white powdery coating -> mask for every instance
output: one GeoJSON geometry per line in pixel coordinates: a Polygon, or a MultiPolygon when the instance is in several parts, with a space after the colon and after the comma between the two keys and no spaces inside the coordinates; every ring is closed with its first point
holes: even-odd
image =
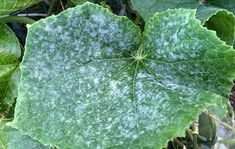
{"type": "Polygon", "coordinates": [[[152,135],[148,138],[142,138],[141,144],[144,146],[152,146],[149,144],[144,144],[154,138],[159,138],[155,146],[160,146],[170,139],[169,134],[173,135],[179,133],[180,130],[174,128],[177,127],[182,126],[182,121],[184,121],[183,126],[184,124],[186,128],[185,122],[189,120],[194,120],[195,116],[192,112],[198,113],[195,111],[205,106],[201,103],[208,102],[210,101],[204,97],[202,97],[206,95],[209,99],[214,101],[215,98],[218,98],[218,96],[205,91],[198,91],[198,89],[189,88],[188,86],[178,85],[181,84],[177,82],[173,82],[166,80],[161,80],[161,78],[156,77],[156,78],[152,75],[141,70],[137,75],[136,89],[137,105],[138,125],[145,126],[139,133],[144,132],[152,135]],[[170,127],[171,131],[168,131],[170,127]]]}
{"type": "Polygon", "coordinates": [[[184,9],[180,9],[179,11],[172,13],[173,10],[166,12],[167,17],[159,15],[155,18],[158,23],[154,23],[150,21],[147,25],[147,29],[144,34],[146,39],[145,45],[148,61],[146,65],[156,74],[163,84],[171,82],[171,83],[190,87],[196,89],[210,91],[219,94],[224,91],[219,87],[224,83],[232,82],[227,79],[222,78],[224,73],[228,73],[225,70],[233,69],[231,65],[224,61],[225,54],[231,57],[235,55],[231,50],[231,48],[227,47],[213,34],[204,28],[201,27],[200,21],[195,21],[195,12],[191,10],[184,9]],[[214,81],[215,78],[221,78],[220,81],[214,81]],[[214,67],[213,62],[222,64],[219,66],[217,63],[214,67]],[[217,70],[219,69],[215,67],[219,67],[220,71],[217,70]]]}
{"type": "Polygon", "coordinates": [[[133,37],[133,34],[136,34],[134,29],[130,31],[120,20],[108,19],[105,18],[105,13],[103,12],[91,13],[90,19],[83,15],[70,12],[68,14],[66,22],[68,23],[60,26],[58,23],[58,19],[51,19],[51,21],[40,26],[40,32],[36,32],[34,29],[30,29],[31,33],[31,37],[38,40],[31,40],[32,42],[27,45],[29,49],[34,48],[41,49],[30,53],[31,55],[28,59],[28,61],[32,61],[33,64],[36,58],[38,60],[45,59],[32,66],[30,63],[26,63],[23,67],[27,68],[31,67],[32,71],[30,75],[32,78],[37,79],[46,83],[51,77],[55,77],[63,71],[69,70],[81,65],[94,59],[98,59],[110,57],[122,57],[124,53],[135,49],[132,49],[139,44],[139,37],[133,37]],[[42,37],[46,34],[47,38],[42,37]]]}
{"type": "MultiPolygon", "coordinates": [[[[181,135],[190,122],[199,114],[202,109],[216,101],[221,96],[213,93],[220,93],[216,88],[221,86],[224,79],[222,73],[233,66],[227,66],[225,60],[221,65],[212,63],[209,58],[218,58],[222,51],[213,52],[214,47],[212,43],[201,44],[204,30],[195,19],[190,21],[193,15],[192,11],[183,9],[165,12],[171,21],[164,17],[160,21],[155,18],[158,23],[149,25],[145,34],[144,51],[145,57],[140,60],[130,56],[140,44],[141,38],[135,27],[122,18],[116,19],[102,9],[96,10],[98,6],[90,4],[81,7],[76,11],[68,11],[55,18],[51,17],[49,22],[43,21],[30,29],[30,34],[24,61],[22,67],[22,81],[19,99],[17,103],[18,109],[16,118],[18,126],[32,136],[36,136],[40,141],[57,145],[62,148],[111,148],[115,147],[122,148],[161,148],[173,136],[181,135]],[[199,41],[194,43],[198,36],[191,40],[188,38],[197,34],[189,30],[193,28],[198,29],[199,41]],[[46,27],[43,33],[47,38],[34,30],[46,27]],[[211,73],[221,77],[220,81],[214,80],[211,73]],[[217,66],[223,70],[218,72],[217,66]],[[39,42],[33,39],[41,39],[39,42]],[[207,48],[212,51],[208,53],[207,48]],[[31,84],[36,85],[31,88],[31,84]]],[[[209,36],[205,38],[213,38],[209,36]]]]}
{"type": "MultiPolygon", "coordinates": [[[[226,95],[228,94],[229,90],[222,87],[221,86],[231,85],[231,81],[223,75],[228,73],[224,70],[231,71],[228,69],[235,69],[235,67],[228,63],[225,59],[225,56],[234,57],[234,53],[231,48],[226,47],[222,41],[218,40],[215,35],[201,26],[200,22],[195,19],[195,12],[191,10],[179,9],[181,10],[170,10],[162,14],[156,14],[146,25],[146,29],[144,33],[144,50],[146,58],[144,61],[147,74],[143,72],[137,74],[137,94],[138,104],[139,125],[147,126],[145,132],[152,132],[152,138],[158,138],[159,145],[163,144],[177,134],[180,134],[180,128],[175,129],[174,127],[179,125],[182,129],[185,123],[189,123],[200,113],[200,109],[207,106],[215,103],[217,99],[221,99],[222,92],[226,95]],[[222,90],[227,90],[227,94],[222,90]],[[184,121],[183,126],[180,122],[184,121]],[[221,47],[216,47],[216,45],[220,45],[221,47]],[[162,136],[158,136],[160,132],[162,136]],[[143,117],[147,115],[150,117],[143,117]]],[[[143,138],[146,142],[147,138],[143,138]]]]}
{"type": "Polygon", "coordinates": [[[92,4],[87,4],[65,12],[55,17],[51,17],[46,20],[40,21],[29,28],[29,36],[27,41],[25,57],[21,67],[23,76],[20,91],[18,106],[29,105],[26,108],[16,111],[18,123],[24,131],[33,136],[35,136],[42,142],[60,146],[65,149],[72,146],[75,148],[102,148],[114,145],[123,145],[126,139],[131,139],[136,136],[135,131],[131,131],[136,125],[131,98],[132,76],[126,71],[129,69],[131,61],[123,56],[129,55],[139,47],[141,41],[140,30],[129,21],[121,17],[116,19],[116,17],[100,7],[92,4]],[[23,124],[26,119],[31,123],[23,124]],[[114,139],[110,136],[118,136],[114,139]],[[26,96],[28,100],[24,100],[26,96]]]}
{"type": "MultiPolygon", "coordinates": [[[[134,114],[133,113],[131,101],[127,102],[130,97],[129,93],[130,87],[125,83],[132,80],[131,79],[128,74],[122,74],[116,78],[111,79],[110,77],[115,75],[119,69],[120,65],[126,66],[126,62],[119,62],[119,60],[115,61],[110,60],[109,62],[103,61],[97,61],[81,68],[68,74],[61,76],[53,81],[53,86],[48,84],[43,89],[47,91],[45,99],[40,99],[42,105],[43,100],[50,98],[53,100],[49,103],[45,103],[40,110],[44,113],[48,113],[46,119],[49,120],[44,122],[46,126],[50,120],[50,127],[57,126],[59,122],[61,126],[66,125],[68,126],[68,134],[72,134],[75,133],[75,138],[69,138],[81,146],[90,147],[95,143],[92,137],[100,138],[99,143],[103,142],[102,146],[110,146],[110,136],[116,136],[124,139],[132,136],[127,136],[126,130],[131,130],[135,125],[133,119],[134,114]],[[80,133],[85,139],[76,140],[76,137],[79,137],[80,133]],[[52,89],[59,94],[55,97],[52,89]],[[51,119],[57,119],[57,123],[55,124],[51,119]],[[113,108],[117,109],[114,115],[112,111],[113,108]],[[107,65],[112,65],[112,68],[107,69],[107,65]],[[99,69],[98,65],[104,66],[99,69]],[[76,98],[75,102],[71,97],[76,98]],[[66,83],[61,85],[61,81],[66,83]],[[112,101],[114,97],[116,101],[112,101]],[[106,144],[104,140],[108,141],[106,144]],[[76,84],[72,83],[76,81],[76,84]]],[[[59,136],[57,132],[56,136],[50,136],[63,139],[64,135],[59,136]]],[[[45,114],[41,114],[40,118],[45,117],[45,114]]],[[[48,131],[47,127],[42,131],[46,132],[48,131]]],[[[44,92],[38,92],[38,96],[44,92]]],[[[39,108],[39,105],[34,106],[39,108]]]]}
{"type": "Polygon", "coordinates": [[[199,33],[192,31],[194,27],[199,25],[199,22],[190,22],[191,18],[194,16],[194,12],[192,10],[190,13],[186,10],[180,9],[182,10],[178,12],[177,11],[178,15],[176,19],[175,14],[170,14],[166,17],[160,17],[158,18],[159,24],[157,24],[154,28],[153,26],[144,34],[148,34],[146,46],[147,49],[151,49],[153,50],[153,51],[149,51],[151,57],[157,58],[160,60],[168,61],[170,62],[182,60],[195,59],[201,58],[207,49],[203,47],[204,41],[208,37],[201,35],[203,36],[199,39],[195,36],[199,33]],[[154,52],[153,48],[154,49],[159,49],[155,52],[154,52]],[[179,14],[183,13],[186,15],[181,15],[179,14]],[[171,22],[168,21],[171,20],[171,22]]]}

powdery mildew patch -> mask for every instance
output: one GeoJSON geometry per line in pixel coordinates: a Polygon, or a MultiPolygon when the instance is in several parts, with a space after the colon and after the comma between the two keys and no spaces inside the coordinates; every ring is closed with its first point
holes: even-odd
{"type": "Polygon", "coordinates": [[[234,52],[231,47],[226,46],[211,32],[202,27],[195,17],[195,11],[183,9],[169,11],[154,16],[146,25],[143,40],[139,28],[125,18],[115,16],[99,6],[88,3],[66,11],[55,17],[40,21],[29,28],[29,35],[27,41],[26,51],[22,66],[22,76],[20,88],[20,95],[17,103],[16,114],[14,125],[27,134],[35,137],[44,143],[52,144],[62,148],[111,148],[115,147],[124,148],[161,148],[173,137],[184,134],[185,129],[191,121],[195,119],[202,109],[216,103],[218,99],[223,98],[232,83],[224,73],[234,69],[234,64],[228,64],[235,56],[234,52]],[[214,64],[220,60],[220,64],[214,64]],[[41,32],[36,32],[39,28],[41,32]]]}

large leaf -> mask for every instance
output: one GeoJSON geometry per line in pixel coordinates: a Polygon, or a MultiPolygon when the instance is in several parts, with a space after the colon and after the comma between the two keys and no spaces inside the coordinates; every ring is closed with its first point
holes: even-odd
{"type": "Polygon", "coordinates": [[[124,17],[115,16],[99,6],[91,3],[87,3],[64,12],[55,17],[53,16],[38,22],[29,27],[29,33],[27,39],[25,55],[21,67],[22,74],[15,116],[13,123],[15,127],[46,144],[52,144],[64,149],[79,148],[161,148],[172,138],[184,134],[185,128],[196,118],[202,109],[215,104],[228,96],[235,70],[235,52],[216,37],[215,33],[202,27],[200,23],[195,17],[195,11],[184,9],[174,10],[155,15],[147,24],[142,39],[140,29],[124,17]]]}
{"type": "Polygon", "coordinates": [[[20,10],[24,9],[33,5],[34,4],[41,2],[43,0],[0,0],[0,16],[4,15],[20,10]]]}
{"type": "Polygon", "coordinates": [[[17,130],[13,128],[5,122],[4,121],[0,121],[0,149],[50,149],[50,147],[49,146],[45,146],[39,143],[38,141],[34,140],[28,136],[22,134],[17,130]]]}
{"type": "Polygon", "coordinates": [[[15,35],[10,29],[7,25],[3,24],[0,23],[0,114],[5,116],[6,117],[10,116],[9,113],[10,108],[14,102],[16,97],[17,97],[17,93],[19,78],[19,68],[18,70],[19,63],[19,59],[21,55],[21,51],[19,42],[15,35]]]}

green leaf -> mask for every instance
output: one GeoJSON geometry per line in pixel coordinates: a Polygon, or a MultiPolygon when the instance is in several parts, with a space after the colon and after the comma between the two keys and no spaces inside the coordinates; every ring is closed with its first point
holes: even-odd
{"type": "Polygon", "coordinates": [[[0,0],[0,16],[12,13],[13,12],[21,10],[31,6],[42,1],[43,0],[0,0]]]}
{"type": "Polygon", "coordinates": [[[50,149],[50,147],[49,146],[45,146],[38,142],[39,141],[34,140],[28,136],[22,134],[17,130],[11,127],[10,125],[3,121],[0,121],[0,149],[50,149]]]}
{"type": "Polygon", "coordinates": [[[208,29],[217,31],[216,32],[218,37],[222,40],[226,42],[226,44],[231,45],[233,45],[234,40],[235,26],[235,16],[231,13],[224,9],[222,9],[219,7],[211,5],[200,5],[197,9],[197,18],[202,21],[202,25],[203,23],[208,29]]]}
{"type": "Polygon", "coordinates": [[[65,11],[57,16],[53,16],[38,22],[29,27],[25,55],[21,67],[21,80],[13,125],[25,133],[38,139],[43,143],[54,145],[62,149],[75,148],[154,148],[159,149],[166,145],[167,141],[177,136],[184,136],[185,130],[192,121],[196,119],[202,110],[219,102],[228,97],[234,76],[235,68],[235,53],[231,47],[227,46],[216,37],[215,33],[204,28],[195,17],[195,11],[184,9],[174,10],[155,15],[146,25],[142,40],[140,29],[125,17],[118,17],[99,6],[91,3],[87,3],[65,11]]]}
{"type": "Polygon", "coordinates": [[[133,6],[134,9],[143,17],[145,21],[149,20],[156,12],[162,12],[168,9],[183,8],[189,8],[196,9],[199,3],[197,0],[161,0],[131,0],[131,2],[133,6]]]}
{"type": "Polygon", "coordinates": [[[234,0],[208,0],[208,4],[210,5],[217,6],[221,8],[225,9],[231,12],[235,15],[235,4],[234,0]]]}
{"type": "Polygon", "coordinates": [[[7,25],[0,23],[0,114],[5,116],[6,117],[10,117],[13,115],[8,115],[10,111],[9,112],[10,108],[15,101],[16,96],[17,98],[17,93],[19,78],[20,73],[18,68],[19,64],[19,59],[21,55],[21,51],[19,42],[15,35],[7,25]]]}

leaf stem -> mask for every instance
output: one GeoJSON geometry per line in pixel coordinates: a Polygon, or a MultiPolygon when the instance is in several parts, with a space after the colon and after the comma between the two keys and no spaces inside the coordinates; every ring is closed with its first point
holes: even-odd
{"type": "Polygon", "coordinates": [[[126,7],[126,11],[128,18],[132,19],[131,14],[131,9],[130,4],[128,0],[125,0],[124,2],[126,7]]]}
{"type": "Polygon", "coordinates": [[[48,16],[52,15],[54,10],[57,5],[57,0],[52,0],[52,1],[49,8],[48,12],[48,16]]]}
{"type": "Polygon", "coordinates": [[[65,10],[65,8],[62,1],[60,0],[59,1],[63,11],[65,10]]]}
{"type": "Polygon", "coordinates": [[[232,128],[235,129],[235,115],[233,111],[232,112],[231,120],[232,126],[232,128]]]}
{"type": "Polygon", "coordinates": [[[139,22],[141,17],[138,13],[135,20],[135,24],[138,25],[139,22]]]}
{"type": "Polygon", "coordinates": [[[47,17],[48,15],[44,13],[33,13],[27,14],[28,13],[24,14],[17,14],[17,16],[22,16],[29,17],[27,16],[36,17],[47,17]]]}
{"type": "Polygon", "coordinates": [[[1,17],[0,20],[1,23],[6,23],[15,22],[27,24],[32,24],[36,21],[28,17],[18,16],[7,16],[5,17],[1,17]]]}
{"type": "Polygon", "coordinates": [[[199,127],[198,123],[194,122],[191,126],[192,127],[192,131],[191,134],[192,132],[193,143],[194,149],[199,149],[197,137],[199,133],[199,127]]]}
{"type": "Polygon", "coordinates": [[[136,56],[135,54],[135,59],[140,60],[144,59],[145,57],[143,51],[143,43],[142,43],[137,51],[136,56]]]}
{"type": "Polygon", "coordinates": [[[223,122],[212,115],[208,113],[207,114],[208,116],[216,121],[225,127],[229,128],[230,129],[234,132],[235,132],[235,129],[229,125],[223,122]]]}

